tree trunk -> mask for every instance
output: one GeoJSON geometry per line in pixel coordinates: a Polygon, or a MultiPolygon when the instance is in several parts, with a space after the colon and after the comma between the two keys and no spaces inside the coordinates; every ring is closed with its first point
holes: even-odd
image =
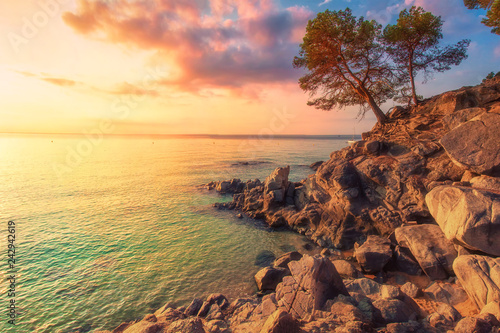
{"type": "Polygon", "coordinates": [[[370,94],[367,95],[368,99],[367,101],[370,106],[372,109],[376,117],[379,124],[384,124],[386,121],[386,116],[377,104],[370,94]]]}
{"type": "Polygon", "coordinates": [[[414,80],[413,67],[413,63],[412,59],[410,59],[409,64],[409,72],[411,84],[412,91],[412,95],[413,101],[415,105],[418,105],[418,101],[416,91],[414,80]]]}

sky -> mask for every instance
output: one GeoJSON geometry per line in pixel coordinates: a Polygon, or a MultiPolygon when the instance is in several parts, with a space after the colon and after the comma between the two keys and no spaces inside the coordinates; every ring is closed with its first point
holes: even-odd
{"type": "MultiPolygon", "coordinates": [[[[102,0],[22,0],[0,2],[0,74],[2,78],[0,93],[0,132],[61,133],[83,133],[100,131],[106,134],[258,134],[264,136],[287,134],[329,135],[334,134],[360,134],[371,129],[376,120],[370,111],[363,119],[358,116],[358,106],[326,112],[307,106],[308,95],[299,88],[297,81],[304,72],[293,68],[292,61],[298,53],[308,20],[314,18],[319,11],[351,8],[354,15],[376,20],[383,25],[395,23],[400,11],[415,5],[442,17],[444,24],[442,45],[453,44],[466,37],[471,40],[467,59],[448,72],[435,74],[425,85],[421,76],[417,77],[417,93],[427,97],[468,85],[476,85],[491,71],[500,72],[500,38],[480,23],[485,11],[466,9],[461,0],[258,0],[239,1],[219,0],[134,0],[124,1],[102,0]]],[[[396,104],[390,100],[381,107],[385,112],[396,104]]]]}

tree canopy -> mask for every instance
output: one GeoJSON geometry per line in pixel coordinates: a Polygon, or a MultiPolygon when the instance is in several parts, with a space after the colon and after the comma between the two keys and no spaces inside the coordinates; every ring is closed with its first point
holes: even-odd
{"type": "Polygon", "coordinates": [[[386,117],[378,105],[393,97],[395,93],[395,88],[398,84],[397,78],[391,69],[384,46],[380,42],[382,31],[381,25],[373,21],[366,21],[363,17],[356,19],[349,8],[344,11],[326,11],[318,14],[316,18],[309,21],[303,42],[300,46],[299,56],[294,57],[294,68],[306,68],[309,72],[299,79],[300,88],[310,93],[310,97],[317,96],[307,104],[323,110],[330,110],[334,107],[343,107],[353,105],[361,105],[363,114],[370,107],[374,113],[379,123],[385,123],[386,117]]]}
{"type": "Polygon", "coordinates": [[[492,28],[492,32],[496,34],[500,35],[500,1],[490,0],[464,0],[465,6],[470,9],[487,9],[486,17],[482,19],[482,23],[487,26],[492,28]]]}
{"type": "Polygon", "coordinates": [[[387,46],[387,50],[399,71],[400,75],[406,76],[411,85],[411,97],[415,105],[418,104],[418,99],[415,86],[415,78],[418,72],[423,71],[426,79],[434,72],[442,72],[450,69],[452,65],[459,65],[461,61],[467,58],[466,52],[471,40],[463,40],[454,45],[447,46],[443,48],[438,46],[439,40],[443,38],[441,31],[443,22],[439,16],[435,16],[431,13],[425,11],[420,7],[413,6],[409,11],[405,9],[400,14],[396,25],[387,25],[384,31],[384,39],[387,46]]]}

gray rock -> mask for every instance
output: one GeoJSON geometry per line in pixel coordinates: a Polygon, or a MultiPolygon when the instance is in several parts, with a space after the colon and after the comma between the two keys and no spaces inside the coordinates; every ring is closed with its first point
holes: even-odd
{"type": "Polygon", "coordinates": [[[452,306],[447,304],[441,303],[434,312],[429,315],[426,320],[431,326],[442,330],[453,329],[457,321],[461,319],[462,317],[458,311],[452,306]]]}
{"type": "Polygon", "coordinates": [[[380,298],[381,284],[378,283],[370,279],[366,278],[359,278],[361,279],[349,280],[345,281],[345,285],[347,290],[350,294],[355,293],[363,295],[372,299],[376,299],[380,298]]]}
{"type": "Polygon", "coordinates": [[[445,303],[451,305],[456,305],[460,303],[465,302],[468,298],[466,292],[460,287],[458,285],[440,281],[434,281],[424,290],[424,294],[428,296],[431,299],[438,302],[445,303]]]}
{"type": "Polygon", "coordinates": [[[386,264],[391,260],[392,256],[391,242],[387,239],[379,236],[370,235],[364,243],[360,247],[356,249],[354,254],[356,258],[362,269],[366,272],[371,274],[376,273],[382,271],[386,264]]]}
{"type": "Polygon", "coordinates": [[[470,249],[477,250],[496,256],[500,256],[500,242],[496,241],[500,238],[500,193],[495,193],[488,191],[463,187],[445,186],[440,186],[435,188],[427,194],[426,200],[429,210],[441,228],[448,240],[457,242],[470,249]]]}
{"type": "Polygon", "coordinates": [[[431,280],[440,279],[445,279],[454,274],[452,267],[454,259],[457,257],[457,253],[451,241],[447,240],[440,228],[436,225],[425,224],[425,225],[406,226],[395,229],[395,236],[399,246],[408,248],[417,261],[424,272],[431,280]]]}
{"type": "Polygon", "coordinates": [[[391,285],[385,285],[385,284],[381,286],[380,294],[382,298],[387,299],[401,299],[402,297],[402,295],[400,290],[398,287],[391,285]]]}
{"type": "Polygon", "coordinates": [[[380,299],[373,302],[373,306],[375,309],[375,321],[380,324],[385,325],[389,323],[402,322],[406,322],[410,320],[415,320],[417,315],[407,304],[399,300],[395,299],[380,299]]]}
{"type": "Polygon", "coordinates": [[[460,283],[471,299],[476,305],[480,311],[487,303],[500,301],[500,258],[492,258],[484,256],[474,255],[465,255],[457,258],[452,266],[460,283]]]}
{"type": "Polygon", "coordinates": [[[402,287],[401,285],[401,291],[408,296],[414,298],[420,297],[422,293],[419,287],[414,284],[410,282],[406,282],[402,287]]]}
{"type": "Polygon", "coordinates": [[[416,260],[411,253],[411,251],[407,248],[399,246],[396,246],[394,250],[394,257],[396,266],[398,270],[407,274],[412,275],[422,275],[422,270],[416,260]]]}
{"type": "Polygon", "coordinates": [[[458,322],[454,329],[454,333],[492,333],[492,325],[488,322],[484,320],[479,318],[469,317],[465,317],[458,322]]]}
{"type": "Polygon", "coordinates": [[[500,115],[493,113],[483,113],[483,114],[455,128],[442,137],[440,142],[451,159],[458,165],[480,174],[494,174],[500,171],[500,145],[497,143],[500,142],[500,115]]]}

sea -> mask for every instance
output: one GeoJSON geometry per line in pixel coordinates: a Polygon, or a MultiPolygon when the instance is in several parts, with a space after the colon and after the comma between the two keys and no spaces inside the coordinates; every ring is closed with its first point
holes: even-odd
{"type": "Polygon", "coordinates": [[[318,249],[307,247],[309,241],[299,234],[285,230],[272,230],[263,222],[247,218],[239,219],[234,211],[217,210],[212,204],[232,200],[229,195],[224,196],[199,186],[214,180],[240,179],[244,181],[257,178],[263,181],[276,167],[291,166],[290,180],[299,181],[314,172],[308,166],[314,162],[328,159],[331,152],[345,147],[352,136],[277,136],[273,137],[196,135],[174,136],[120,136],[33,134],[1,134],[0,139],[0,223],[1,241],[0,332],[90,332],[113,329],[123,322],[142,318],[168,302],[181,306],[189,304],[194,297],[205,297],[211,293],[222,293],[232,300],[254,294],[257,290],[253,276],[267,262],[291,250],[312,253],[318,249]]]}

